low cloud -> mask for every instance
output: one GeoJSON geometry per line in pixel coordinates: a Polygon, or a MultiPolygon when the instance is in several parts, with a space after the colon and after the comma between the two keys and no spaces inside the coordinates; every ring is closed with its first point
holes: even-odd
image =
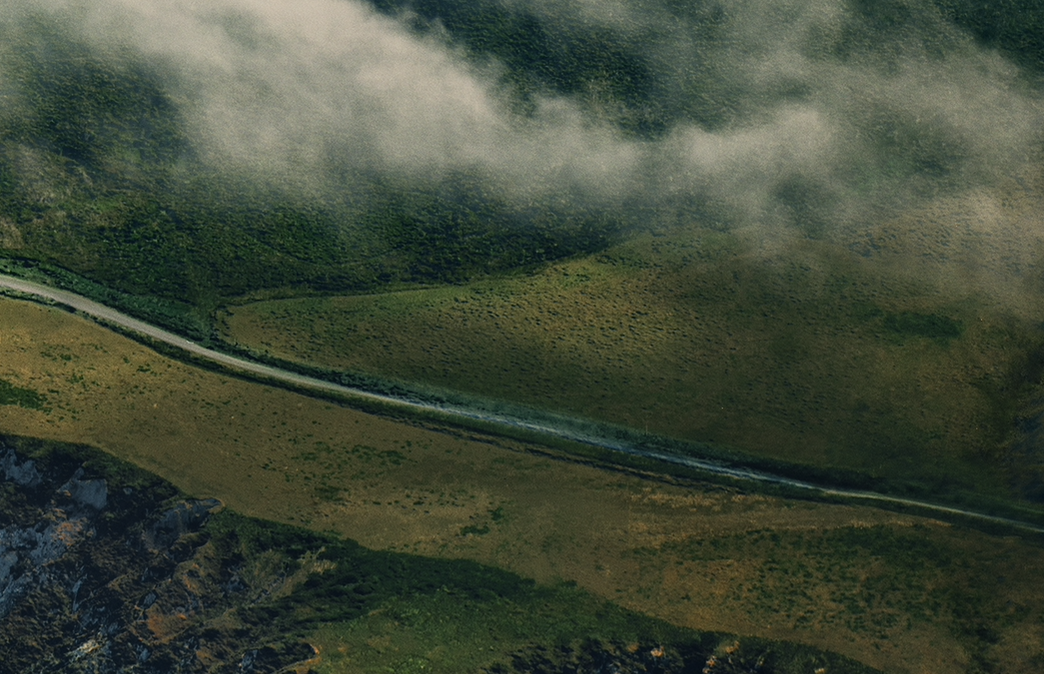
{"type": "Polygon", "coordinates": [[[508,0],[489,4],[530,15],[552,36],[608,36],[645,68],[649,105],[658,110],[664,129],[644,135],[627,131],[610,110],[635,103],[596,93],[557,90],[553,84],[528,92],[523,107],[503,59],[477,52],[444,27],[406,14],[391,16],[350,0],[165,0],[25,0],[22,12],[47,15],[78,33],[102,53],[132,51],[169,76],[169,91],[190,123],[194,146],[206,162],[317,194],[352,191],[351,176],[362,172],[432,186],[446,176],[466,172],[523,209],[534,202],[578,199],[608,210],[640,205],[643,213],[666,213],[682,202],[705,201],[732,223],[765,228],[814,224],[818,234],[855,225],[869,207],[905,206],[927,195],[982,185],[1026,162],[1039,143],[1043,108],[1037,94],[1023,84],[1017,68],[952,27],[928,3],[889,3],[900,15],[891,29],[842,0],[774,0],[695,4],[682,11],[669,2],[508,0]]]}

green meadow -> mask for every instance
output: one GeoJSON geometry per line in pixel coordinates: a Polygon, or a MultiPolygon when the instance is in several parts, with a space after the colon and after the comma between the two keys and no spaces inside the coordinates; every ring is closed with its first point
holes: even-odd
{"type": "Polygon", "coordinates": [[[867,258],[836,242],[796,241],[777,251],[758,251],[738,235],[693,228],[639,234],[600,253],[548,265],[537,271],[462,284],[380,294],[286,299],[231,305],[217,314],[224,339],[270,357],[430,386],[623,426],[675,439],[718,444],[748,455],[893,480],[920,494],[974,492],[1021,500],[1033,483],[1036,457],[1022,457],[1010,449],[1019,442],[1018,423],[1040,393],[1044,343],[1039,317],[998,297],[977,295],[949,279],[957,265],[948,259],[929,266],[916,260],[939,246],[867,258]]]}

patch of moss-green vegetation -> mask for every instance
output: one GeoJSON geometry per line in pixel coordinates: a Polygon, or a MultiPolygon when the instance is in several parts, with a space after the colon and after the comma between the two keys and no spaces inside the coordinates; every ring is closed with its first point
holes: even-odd
{"type": "Polygon", "coordinates": [[[460,535],[463,536],[473,535],[480,536],[488,534],[491,528],[487,525],[477,526],[479,525],[468,525],[460,529],[460,535]]]}
{"type": "MultiPolygon", "coordinates": [[[[380,450],[371,446],[361,444],[333,446],[323,442],[316,442],[312,447],[299,453],[295,457],[299,470],[292,476],[285,474],[287,481],[300,480],[311,488],[320,499],[326,501],[336,501],[347,486],[340,477],[337,482],[332,476],[342,475],[349,464],[360,467],[349,475],[350,480],[373,479],[380,478],[389,468],[398,466],[411,461],[404,453],[391,449],[380,450]]],[[[265,470],[278,470],[270,462],[261,466],[265,470]]]]}
{"type": "Polygon", "coordinates": [[[33,390],[17,386],[5,380],[0,379],[0,405],[14,405],[30,409],[41,410],[46,409],[47,397],[33,390]]]}
{"type": "Polygon", "coordinates": [[[42,284],[61,288],[89,298],[153,324],[203,343],[210,343],[213,337],[211,323],[202,308],[176,299],[150,295],[137,295],[119,291],[57,266],[24,259],[0,258],[0,273],[5,273],[42,284]]]}
{"type": "Polygon", "coordinates": [[[960,323],[948,317],[934,314],[922,314],[915,312],[888,313],[882,321],[885,328],[900,338],[919,337],[937,340],[944,343],[960,337],[963,327],[960,323]]]}
{"type": "Polygon", "coordinates": [[[445,588],[428,595],[393,600],[352,625],[322,628],[315,637],[330,648],[320,672],[488,672],[571,672],[582,662],[605,666],[629,661],[649,668],[634,671],[699,671],[716,652],[725,661],[724,649],[730,649],[737,664],[745,660],[750,668],[760,659],[762,672],[798,672],[811,663],[831,666],[830,671],[852,673],[873,671],[853,661],[792,644],[751,639],[737,639],[723,634],[697,633],[641,618],[593,599],[579,591],[565,586],[540,591],[531,597],[474,599],[445,588]]]}
{"type": "MultiPolygon", "coordinates": [[[[518,663],[520,653],[558,650],[593,640],[609,644],[641,644],[646,650],[661,646],[685,652],[702,663],[728,635],[693,632],[627,611],[594,597],[572,585],[539,586],[510,573],[466,561],[433,560],[399,553],[371,551],[351,542],[324,538],[295,528],[252,520],[226,511],[214,517],[205,529],[220,556],[241,556],[241,578],[259,585],[280,577],[286,588],[269,600],[239,611],[239,619],[249,625],[262,622],[283,635],[298,635],[321,645],[324,656],[320,672],[437,671],[541,671],[510,668],[518,663]]],[[[790,672],[794,662],[815,660],[835,663],[838,672],[862,672],[871,670],[837,656],[790,644],[758,641],[758,653],[771,654],[780,667],[766,671],[790,672]]]]}
{"type": "MultiPolygon", "coordinates": [[[[749,603],[753,612],[779,624],[815,629],[830,629],[839,626],[874,639],[890,639],[890,635],[915,629],[920,624],[944,624],[967,652],[988,663],[999,641],[994,630],[997,625],[1011,624],[1009,600],[998,597],[992,588],[994,570],[1004,566],[1003,554],[980,549],[974,552],[954,543],[954,539],[935,530],[917,526],[905,530],[891,525],[818,531],[758,531],[666,544],[698,568],[718,562],[749,564],[753,572],[731,583],[729,591],[749,603]]],[[[636,551],[643,564],[656,565],[657,551],[636,551]]],[[[1040,609],[1021,606],[1020,611],[1040,609]]]]}
{"type": "Polygon", "coordinates": [[[769,613],[781,609],[784,620],[802,621],[802,611],[825,599],[846,607],[840,618],[848,622],[847,627],[855,631],[894,627],[897,616],[902,615],[904,621],[924,621],[939,618],[940,600],[926,594],[940,576],[949,572],[953,553],[925,539],[923,531],[899,532],[893,527],[876,527],[868,529],[845,529],[823,532],[789,532],[763,531],[706,540],[690,541],[675,548],[688,560],[757,559],[760,569],[745,587],[736,589],[753,597],[759,610],[769,613]],[[814,598],[811,590],[816,587],[830,587],[830,597],[814,598]],[[861,568],[880,566],[877,572],[867,575],[861,568]]]}

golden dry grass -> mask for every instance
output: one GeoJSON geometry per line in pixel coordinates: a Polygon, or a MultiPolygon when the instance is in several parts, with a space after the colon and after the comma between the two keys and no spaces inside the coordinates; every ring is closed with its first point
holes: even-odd
{"type": "Polygon", "coordinates": [[[794,640],[837,651],[890,672],[943,672],[961,671],[981,646],[1007,672],[1032,672],[1032,658],[1044,652],[1044,589],[1039,582],[1044,556],[1039,547],[868,508],[822,505],[740,494],[730,490],[667,484],[539,456],[517,445],[486,438],[466,438],[356,412],[323,401],[193,368],[163,357],[87,321],[54,309],[6,299],[0,301],[0,378],[47,394],[50,412],[0,406],[0,431],[92,444],[149,469],[197,496],[216,496],[242,513],[344,535],[371,547],[489,563],[544,582],[568,580],[630,608],[686,626],[794,640]],[[966,613],[997,633],[993,643],[979,643],[954,621],[966,613]],[[930,560],[900,555],[909,545],[926,550],[930,560]],[[912,608],[925,596],[935,602],[926,614],[912,608]],[[895,539],[898,544],[878,549],[872,541],[895,539]],[[705,547],[719,544],[721,553],[706,554],[705,547]],[[858,603],[881,594],[887,601],[858,603]]]}

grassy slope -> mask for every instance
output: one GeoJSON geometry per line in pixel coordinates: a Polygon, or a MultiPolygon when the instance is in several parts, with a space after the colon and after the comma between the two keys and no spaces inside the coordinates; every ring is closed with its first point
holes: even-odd
{"type": "MultiPolygon", "coordinates": [[[[782,674],[805,671],[810,663],[853,674],[876,671],[845,658],[809,647],[679,628],[620,608],[572,585],[539,586],[514,574],[464,560],[434,560],[401,553],[369,550],[351,541],[254,519],[226,510],[212,517],[198,535],[185,536],[164,562],[146,569],[144,576],[172,578],[155,586],[148,609],[129,616],[111,615],[119,628],[121,618],[155,640],[204,642],[197,654],[201,663],[230,665],[243,655],[233,650],[313,638],[320,648],[321,672],[411,671],[477,672],[499,663],[510,666],[513,655],[530,651],[553,651],[587,642],[616,646],[633,643],[646,651],[663,645],[672,659],[682,650],[689,661],[704,662],[720,645],[738,643],[745,658],[769,654],[770,671],[782,674]],[[254,643],[236,640],[242,633],[251,633],[254,643]],[[222,631],[236,634],[223,643],[222,631]],[[351,651],[336,644],[351,643],[351,651]]],[[[110,494],[122,490],[143,495],[129,512],[111,504],[100,525],[126,527],[128,520],[138,518],[150,524],[185,497],[168,483],[95,449],[0,436],[4,451],[13,446],[50,480],[63,478],[79,466],[94,479],[105,479],[110,494]]],[[[3,494],[12,513],[34,500],[5,480],[3,494]]],[[[120,585],[111,601],[134,605],[136,598],[120,585]]],[[[111,562],[122,571],[137,561],[135,552],[111,562]]],[[[56,659],[64,655],[47,650],[70,646],[64,642],[43,647],[43,655],[56,659]]],[[[14,643],[32,644],[33,634],[20,633],[14,643]]]]}
{"type": "MultiPolygon", "coordinates": [[[[990,213],[974,212],[963,230],[947,225],[961,208],[879,228],[852,240],[802,241],[770,255],[736,235],[687,226],[596,253],[620,242],[624,218],[575,206],[533,207],[524,213],[483,191],[476,177],[457,173],[420,192],[382,176],[358,172],[351,176],[351,198],[304,195],[206,164],[196,156],[181,101],[164,82],[167,74],[122,52],[101,53],[41,19],[11,31],[0,50],[7,88],[0,117],[0,253],[25,260],[16,270],[43,263],[35,272],[195,337],[209,339],[209,312],[234,297],[376,291],[417,283],[475,283],[466,287],[348,300],[306,300],[280,308],[237,308],[234,339],[259,348],[269,341],[278,355],[552,408],[682,438],[717,441],[766,456],[893,477],[903,475],[930,492],[974,485],[1003,492],[1012,476],[994,470],[1024,395],[1039,373],[1037,319],[998,294],[1023,290],[1042,247],[1018,221],[1033,200],[1008,187],[995,206],[1003,211],[1000,229],[990,232],[990,213]],[[546,262],[586,254],[527,280],[475,280],[546,262]],[[986,240],[987,260],[968,259],[986,240]],[[992,265],[996,279],[970,279],[992,265]]],[[[417,4],[417,17],[442,22],[450,39],[479,61],[492,56],[505,62],[504,85],[525,112],[526,101],[540,92],[575,96],[584,108],[638,137],[653,138],[682,119],[711,129],[728,121],[710,116],[747,100],[711,71],[701,75],[702,100],[679,99],[665,90],[671,77],[621,34],[480,2],[466,7],[430,0],[417,4]]],[[[1033,65],[1037,51],[1012,24],[972,3],[944,3],[947,15],[984,41],[1033,65]]],[[[863,4],[852,16],[851,33],[870,38],[914,17],[890,5],[863,4]]],[[[715,46],[714,12],[678,10],[708,32],[700,38],[715,46]]],[[[897,146],[884,158],[911,171],[918,165],[897,146]]],[[[795,230],[829,237],[812,222],[795,222],[795,230]]],[[[1040,288],[1031,288],[1020,301],[1038,301],[1040,288]]],[[[396,2],[379,2],[380,9],[395,13],[396,2]]]]}
{"type": "MultiPolygon", "coordinates": [[[[504,569],[545,586],[571,580],[598,597],[678,626],[799,642],[840,653],[889,672],[1038,672],[1044,656],[1042,550],[1035,540],[1000,536],[871,508],[793,501],[689,482],[674,484],[549,458],[490,438],[461,437],[338,407],[322,401],[192,368],[65,312],[5,299],[0,304],[6,337],[0,343],[0,377],[20,387],[46,393],[48,409],[0,406],[0,431],[91,444],[150,469],[197,496],[218,496],[236,511],[354,539],[369,548],[449,560],[464,559],[504,569]]],[[[415,666],[420,658],[441,667],[457,652],[476,657],[477,649],[531,640],[544,628],[511,612],[516,609],[543,611],[539,592],[530,603],[439,592],[430,582],[431,593],[388,593],[384,611],[348,623],[316,627],[315,641],[341,668],[415,666]],[[466,608],[475,610],[458,621],[440,620],[466,608]]],[[[229,528],[254,537],[264,532],[228,519],[229,528]]],[[[292,566],[307,552],[299,547],[277,561],[292,566]]],[[[591,615],[582,606],[564,609],[562,615],[591,615]]],[[[563,635],[572,628],[539,622],[563,635]]],[[[559,596],[579,604],[579,594],[567,591],[559,596]]]]}
{"type": "MultiPolygon", "coordinates": [[[[737,236],[693,228],[637,237],[602,254],[551,265],[537,274],[393,294],[275,301],[230,307],[224,317],[227,338],[273,356],[413,381],[536,406],[688,440],[712,441],[775,459],[858,471],[906,481],[939,494],[964,489],[1009,495],[1014,472],[1026,469],[1005,455],[1022,401],[1040,384],[1040,356],[1044,343],[1036,313],[983,286],[992,282],[1019,295],[1027,281],[1018,257],[1030,262],[1040,249],[1040,240],[1014,237],[1002,227],[984,237],[994,260],[969,260],[960,253],[967,238],[934,239],[958,206],[942,204],[923,214],[918,238],[896,234],[903,226],[888,224],[867,236],[877,249],[868,257],[850,252],[866,242],[798,243],[770,254],[752,255],[737,236]],[[974,279],[975,269],[1000,276],[974,279]]],[[[1038,293],[1026,295],[1029,307],[1042,300],[1038,293]]]]}

